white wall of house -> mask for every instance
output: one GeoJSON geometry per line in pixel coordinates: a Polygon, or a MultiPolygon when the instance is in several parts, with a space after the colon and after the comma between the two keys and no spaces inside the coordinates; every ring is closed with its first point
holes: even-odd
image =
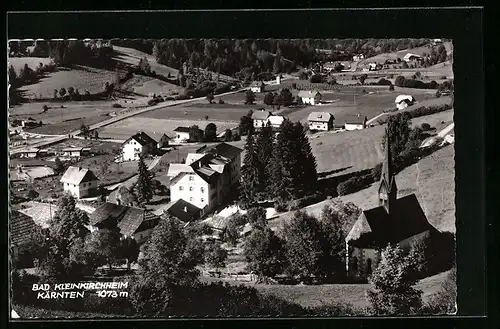
{"type": "Polygon", "coordinates": [[[309,129],[311,130],[315,130],[328,131],[328,122],[310,121],[309,122],[309,129]]]}
{"type": "Polygon", "coordinates": [[[189,133],[187,132],[175,132],[175,141],[179,143],[185,142],[189,141],[190,137],[189,133]]]}
{"type": "Polygon", "coordinates": [[[171,192],[171,202],[174,202],[180,199],[182,199],[196,206],[201,209],[203,209],[208,206],[208,209],[212,207],[213,200],[209,200],[210,185],[198,175],[193,173],[184,175],[181,179],[171,186],[170,190],[171,192]]]}
{"type": "Polygon", "coordinates": [[[91,190],[96,189],[98,185],[98,180],[93,180],[95,181],[89,181],[78,185],[67,183],[63,183],[63,186],[64,192],[68,193],[79,199],[88,196],[91,190]]]}
{"type": "Polygon", "coordinates": [[[125,161],[134,161],[139,159],[139,155],[141,154],[142,150],[142,145],[133,139],[132,139],[125,143],[122,147],[122,160],[125,161]]]}
{"type": "Polygon", "coordinates": [[[316,103],[315,98],[313,97],[302,97],[302,102],[305,104],[315,105],[316,103]]]}
{"type": "Polygon", "coordinates": [[[252,87],[250,88],[252,92],[256,93],[260,93],[261,91],[261,87],[252,87]]]}
{"type": "Polygon", "coordinates": [[[253,121],[255,129],[256,128],[261,128],[266,126],[268,121],[268,119],[261,120],[259,119],[254,119],[253,121]]]}
{"type": "Polygon", "coordinates": [[[356,124],[350,123],[346,123],[345,126],[345,130],[350,131],[355,130],[359,130],[363,129],[363,124],[356,124]]]}

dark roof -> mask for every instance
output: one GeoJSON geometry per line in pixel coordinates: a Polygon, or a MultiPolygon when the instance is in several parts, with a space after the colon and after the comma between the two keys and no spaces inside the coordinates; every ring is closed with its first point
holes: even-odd
{"type": "Polygon", "coordinates": [[[11,241],[13,245],[18,245],[27,242],[31,240],[33,231],[36,227],[36,223],[34,222],[32,218],[16,210],[12,210],[10,219],[11,229],[10,228],[11,241]]]}
{"type": "Polygon", "coordinates": [[[199,152],[202,153],[210,153],[212,154],[221,156],[232,160],[233,159],[240,155],[243,150],[239,148],[226,143],[221,143],[204,149],[199,152]]]}
{"type": "Polygon", "coordinates": [[[176,132],[183,132],[188,133],[190,132],[190,128],[188,127],[177,127],[177,128],[173,130],[176,132]]]}
{"type": "Polygon", "coordinates": [[[171,206],[166,210],[168,214],[184,222],[188,222],[199,217],[201,209],[190,203],[182,199],[179,199],[171,206]]]}
{"type": "Polygon", "coordinates": [[[127,206],[115,204],[115,203],[106,202],[95,209],[93,213],[89,215],[89,223],[94,226],[103,222],[109,219],[113,219],[117,220],[127,209],[127,206]]]}
{"type": "Polygon", "coordinates": [[[155,144],[156,146],[156,141],[144,132],[139,132],[141,133],[138,133],[129,138],[126,142],[127,142],[131,139],[133,139],[137,141],[141,146],[155,144]]]}
{"type": "Polygon", "coordinates": [[[89,221],[91,225],[101,228],[118,228],[121,234],[129,236],[143,229],[148,229],[143,227],[146,222],[151,223],[150,228],[158,223],[159,217],[144,209],[115,204],[113,203],[107,202],[98,207],[89,217],[89,221]]]}
{"type": "Polygon", "coordinates": [[[363,212],[354,225],[346,240],[353,246],[364,248],[382,248],[390,244],[396,243],[426,231],[435,229],[428,221],[415,195],[414,193],[396,200],[395,204],[391,206],[390,216],[383,206],[376,207],[363,212]]]}

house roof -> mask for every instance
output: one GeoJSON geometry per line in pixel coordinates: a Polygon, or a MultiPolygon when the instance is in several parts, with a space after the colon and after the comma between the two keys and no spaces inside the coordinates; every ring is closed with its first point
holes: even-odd
{"type": "Polygon", "coordinates": [[[188,133],[190,132],[190,128],[188,127],[177,127],[177,128],[173,130],[176,132],[181,132],[188,133]]]}
{"type": "Polygon", "coordinates": [[[89,181],[98,180],[98,179],[92,171],[88,169],[71,166],[66,170],[66,171],[60,181],[60,182],[78,185],[85,182],[89,181]]]}
{"type": "Polygon", "coordinates": [[[30,148],[32,149],[28,149],[23,153],[37,153],[41,150],[40,149],[36,148],[30,148]]]}
{"type": "Polygon", "coordinates": [[[263,110],[257,110],[252,113],[252,119],[255,120],[265,120],[270,116],[272,115],[269,111],[263,110]]]}
{"type": "Polygon", "coordinates": [[[285,119],[283,116],[281,116],[273,115],[269,117],[268,120],[271,125],[276,125],[274,126],[281,125],[285,119]]]}
{"type": "Polygon", "coordinates": [[[153,144],[157,145],[156,144],[157,142],[152,138],[150,136],[143,132],[140,132],[132,136],[124,142],[126,143],[132,139],[133,139],[143,146],[153,144]]]}
{"type": "Polygon", "coordinates": [[[356,118],[346,120],[345,123],[348,124],[356,124],[361,125],[359,124],[364,124],[364,123],[367,118],[365,117],[354,117],[356,118]]]}
{"type": "Polygon", "coordinates": [[[73,152],[82,151],[83,149],[83,147],[75,147],[71,148],[65,148],[61,150],[64,152],[73,152]]]}
{"type": "Polygon", "coordinates": [[[168,214],[184,222],[188,222],[195,218],[196,218],[200,215],[201,209],[194,205],[182,199],[179,199],[169,207],[166,211],[168,214]]]}
{"type": "Polygon", "coordinates": [[[220,230],[224,230],[229,222],[231,216],[227,217],[215,216],[202,221],[206,224],[206,225],[214,229],[220,230]]]}
{"type": "Polygon", "coordinates": [[[234,159],[239,155],[241,154],[243,150],[227,143],[221,143],[214,146],[208,147],[201,152],[205,153],[209,153],[213,154],[217,156],[221,156],[225,158],[233,160],[234,159]]]}
{"type": "Polygon", "coordinates": [[[326,112],[311,112],[308,117],[308,121],[325,122],[329,122],[332,117],[333,119],[333,117],[330,113],[326,112]]]}
{"type": "Polygon", "coordinates": [[[250,87],[263,87],[265,86],[263,82],[261,81],[253,81],[250,85],[250,87]]]}
{"type": "Polygon", "coordinates": [[[310,91],[302,90],[298,92],[298,97],[305,98],[309,98],[314,97],[318,94],[322,95],[317,91],[310,91]]]}
{"type": "Polygon", "coordinates": [[[44,228],[48,227],[50,219],[54,216],[58,208],[56,205],[45,203],[31,201],[26,204],[27,207],[18,211],[32,218],[34,222],[44,228]]]}
{"type": "Polygon", "coordinates": [[[105,225],[110,228],[114,226],[119,229],[121,234],[130,236],[138,231],[140,227],[144,222],[157,220],[158,216],[144,209],[114,204],[115,203],[106,202],[98,207],[93,213],[89,215],[89,221],[92,226],[101,226],[105,225]]]}
{"type": "Polygon", "coordinates": [[[163,141],[165,140],[167,141],[173,139],[164,133],[159,140],[159,141],[163,141]]]}
{"type": "Polygon", "coordinates": [[[17,245],[22,244],[31,240],[33,232],[36,227],[36,224],[32,218],[16,210],[12,210],[10,220],[11,227],[10,230],[11,242],[13,245],[17,245]]]}
{"type": "Polygon", "coordinates": [[[179,164],[173,163],[169,165],[167,176],[174,177],[176,176],[180,173],[186,172],[190,172],[190,173],[194,172],[194,170],[190,165],[186,164],[179,164]]]}
{"type": "Polygon", "coordinates": [[[428,221],[415,195],[415,193],[396,200],[395,204],[391,206],[391,211],[389,215],[383,206],[376,207],[363,212],[355,223],[346,239],[350,245],[363,248],[383,248],[388,244],[396,243],[426,231],[435,229],[428,221]]]}
{"type": "Polygon", "coordinates": [[[417,54],[409,53],[407,54],[402,58],[407,59],[408,59],[412,57],[422,58],[421,57],[421,56],[417,54]]]}

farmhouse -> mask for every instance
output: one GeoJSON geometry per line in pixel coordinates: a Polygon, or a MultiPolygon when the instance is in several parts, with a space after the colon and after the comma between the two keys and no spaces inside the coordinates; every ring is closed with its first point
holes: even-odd
{"type": "Polygon", "coordinates": [[[64,192],[72,195],[78,199],[86,197],[97,193],[98,179],[95,175],[91,170],[78,167],[70,166],[66,171],[62,177],[60,181],[63,185],[64,192]]]}
{"type": "Polygon", "coordinates": [[[403,58],[404,61],[407,62],[413,62],[421,60],[422,58],[421,56],[416,54],[408,53],[403,58]]]}
{"type": "Polygon", "coordinates": [[[149,211],[145,209],[127,206],[106,202],[98,207],[93,213],[89,215],[89,221],[93,230],[106,229],[116,229],[125,237],[130,237],[140,244],[144,242],[149,236],[154,228],[159,223],[160,218],[149,211]]]}
{"type": "Polygon", "coordinates": [[[366,117],[363,119],[360,118],[362,117],[357,117],[357,119],[354,119],[346,121],[344,126],[345,130],[351,131],[354,130],[358,130],[365,129],[366,127],[367,117],[366,117]]]}
{"type": "Polygon", "coordinates": [[[334,119],[333,115],[327,112],[313,112],[309,114],[308,119],[309,129],[312,130],[316,130],[327,131],[333,128],[334,119]]]}
{"type": "Polygon", "coordinates": [[[304,104],[315,105],[321,102],[322,95],[317,91],[299,91],[298,96],[302,101],[304,104]]]}
{"type": "Polygon", "coordinates": [[[415,99],[413,96],[409,95],[400,95],[396,97],[395,102],[396,106],[398,110],[401,110],[405,108],[414,104],[415,103],[415,99]]]}
{"type": "Polygon", "coordinates": [[[254,128],[258,129],[266,126],[268,121],[268,119],[272,114],[268,111],[261,109],[262,110],[257,110],[252,113],[252,117],[254,128]]]}
{"type": "Polygon", "coordinates": [[[24,214],[16,210],[12,210],[10,220],[11,229],[10,230],[10,237],[12,245],[20,245],[24,243],[28,242],[32,239],[32,235],[37,225],[31,217],[24,214]]]}
{"type": "Polygon", "coordinates": [[[161,148],[168,147],[170,142],[171,138],[165,134],[163,134],[159,140],[158,143],[157,148],[161,148]]]}
{"type": "Polygon", "coordinates": [[[122,161],[131,161],[138,160],[140,155],[148,154],[152,154],[156,150],[157,146],[157,142],[144,132],[141,132],[134,135],[127,140],[122,144],[122,161]]]}
{"type": "MultiPolygon", "coordinates": [[[[178,143],[184,143],[188,142],[192,140],[192,133],[191,128],[187,127],[177,127],[174,131],[176,135],[175,136],[175,142],[178,143]]],[[[198,132],[203,133],[203,132],[200,128],[198,132]]]]}
{"type": "Polygon", "coordinates": [[[31,148],[33,149],[28,149],[22,152],[20,155],[21,158],[34,158],[38,157],[40,153],[40,149],[36,148],[31,148]]]}
{"type": "Polygon", "coordinates": [[[255,93],[261,93],[265,92],[265,84],[261,81],[253,81],[250,86],[250,90],[255,93]]]}
{"type": "Polygon", "coordinates": [[[365,278],[369,276],[380,260],[380,250],[384,248],[389,244],[398,245],[407,252],[413,243],[437,231],[428,221],[414,193],[413,194],[397,199],[397,187],[394,174],[392,170],[391,155],[388,138],[385,149],[386,151],[378,192],[379,206],[362,212],[352,228],[346,239],[346,268],[349,275],[354,277],[365,278]]]}
{"type": "Polygon", "coordinates": [[[274,115],[270,115],[268,119],[268,124],[274,129],[278,129],[281,125],[285,119],[283,116],[274,115]]]}
{"type": "Polygon", "coordinates": [[[354,55],[352,60],[356,62],[359,61],[363,60],[365,58],[363,54],[357,54],[359,55],[354,55]]]}
{"type": "Polygon", "coordinates": [[[90,147],[80,147],[76,148],[66,148],[62,150],[62,154],[61,155],[69,157],[81,157],[89,154],[91,149],[90,147]]]}
{"type": "Polygon", "coordinates": [[[170,164],[167,176],[171,177],[170,182],[171,201],[174,202],[181,199],[190,203],[201,209],[201,215],[205,214],[216,206],[221,204],[231,193],[234,187],[239,180],[241,175],[241,149],[235,147],[225,143],[222,143],[215,146],[201,150],[202,153],[188,153],[185,164],[170,164]]]}
{"type": "Polygon", "coordinates": [[[201,209],[194,205],[182,199],[179,199],[175,202],[170,204],[167,209],[162,209],[162,213],[173,217],[184,223],[186,223],[200,219],[201,209]]]}

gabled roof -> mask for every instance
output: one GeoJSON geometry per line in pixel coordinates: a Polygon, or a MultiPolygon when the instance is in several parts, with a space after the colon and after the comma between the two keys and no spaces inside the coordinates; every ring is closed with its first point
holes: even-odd
{"type": "Polygon", "coordinates": [[[311,112],[308,117],[308,121],[323,122],[329,122],[333,117],[330,113],[326,112],[311,112]]]}
{"type": "Polygon", "coordinates": [[[268,118],[269,123],[272,125],[276,126],[280,126],[283,122],[286,119],[282,116],[272,115],[268,118]]]}
{"type": "Polygon", "coordinates": [[[178,128],[174,129],[174,132],[181,132],[188,133],[190,132],[190,128],[188,127],[176,127],[178,128]]]}
{"type": "Polygon", "coordinates": [[[132,136],[124,142],[126,143],[132,139],[133,139],[143,146],[152,144],[156,145],[157,143],[155,140],[145,133],[143,131],[132,136]]]}
{"type": "Polygon", "coordinates": [[[151,222],[153,224],[150,226],[156,225],[159,219],[160,218],[149,211],[144,209],[132,207],[126,207],[128,208],[123,217],[118,223],[117,226],[120,230],[120,233],[124,235],[130,236],[137,232],[142,231],[141,226],[147,222],[151,222]]]}
{"type": "Polygon", "coordinates": [[[92,171],[88,169],[70,166],[66,171],[60,181],[60,182],[78,185],[85,182],[91,181],[98,180],[98,179],[92,171]]]}
{"type": "Polygon", "coordinates": [[[65,148],[61,150],[64,152],[76,152],[81,151],[79,152],[83,151],[83,147],[74,147],[72,148],[65,148]]]}
{"type": "Polygon", "coordinates": [[[265,84],[261,81],[253,81],[250,85],[250,87],[265,87],[265,84]]]}
{"type": "Polygon", "coordinates": [[[346,239],[350,245],[362,248],[382,248],[390,244],[397,243],[408,238],[429,230],[436,230],[428,221],[415,195],[414,193],[396,200],[395,204],[391,206],[390,216],[382,205],[362,212],[346,239]]]}
{"type": "Polygon", "coordinates": [[[25,243],[32,239],[32,235],[37,225],[31,217],[24,214],[16,210],[12,210],[10,220],[10,232],[11,242],[13,245],[17,245],[25,243]]]}
{"type": "Polygon", "coordinates": [[[365,117],[357,117],[355,118],[346,120],[345,123],[348,124],[364,124],[364,123],[367,118],[365,117]]]}
{"type": "Polygon", "coordinates": [[[194,172],[194,170],[190,165],[186,164],[179,164],[173,163],[169,165],[167,176],[173,177],[177,176],[180,173],[186,172],[190,173],[194,172]]]}
{"type": "Polygon", "coordinates": [[[168,209],[164,210],[170,215],[184,222],[188,222],[194,219],[199,218],[201,209],[194,205],[182,199],[180,199],[173,203],[168,209]]]}
{"type": "Polygon", "coordinates": [[[221,143],[214,146],[209,147],[203,150],[202,152],[206,154],[206,153],[210,153],[216,155],[221,156],[225,158],[233,160],[234,159],[239,155],[241,154],[243,150],[227,143],[221,143]]]}
{"type": "Polygon", "coordinates": [[[252,113],[252,119],[255,120],[265,120],[270,116],[272,115],[269,111],[263,110],[257,110],[252,113]]]}
{"type": "Polygon", "coordinates": [[[123,205],[119,205],[111,202],[106,202],[95,209],[93,213],[89,215],[89,223],[94,226],[105,221],[109,219],[113,219],[117,220],[127,209],[128,207],[123,205]]]}
{"type": "Polygon", "coordinates": [[[314,97],[318,94],[322,95],[317,91],[308,91],[302,90],[298,92],[298,97],[305,98],[309,98],[314,97]]]}

